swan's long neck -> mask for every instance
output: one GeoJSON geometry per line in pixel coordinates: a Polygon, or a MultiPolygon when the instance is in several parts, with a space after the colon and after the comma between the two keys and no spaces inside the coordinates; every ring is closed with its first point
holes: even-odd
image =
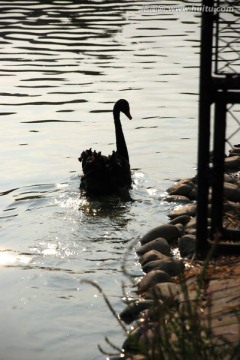
{"type": "Polygon", "coordinates": [[[129,157],[127,148],[123,132],[120,120],[120,111],[114,107],[113,114],[115,126],[116,141],[117,153],[121,155],[125,160],[129,162],[129,157]]]}

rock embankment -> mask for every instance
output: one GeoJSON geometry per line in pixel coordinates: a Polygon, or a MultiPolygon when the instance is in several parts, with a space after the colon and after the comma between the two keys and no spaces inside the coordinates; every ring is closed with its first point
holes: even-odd
{"type": "MultiPolygon", "coordinates": [[[[184,279],[190,268],[192,269],[199,268],[199,262],[190,262],[195,252],[196,242],[196,219],[197,182],[196,178],[181,180],[177,182],[167,190],[166,201],[179,204],[168,214],[169,222],[151,229],[140,239],[140,243],[136,251],[144,274],[140,281],[136,285],[137,300],[130,302],[126,308],[120,313],[120,318],[128,324],[136,321],[123,346],[124,353],[126,354],[125,359],[144,360],[141,349],[150,349],[156,339],[156,321],[159,317],[159,303],[164,303],[170,306],[178,306],[185,303],[186,297],[186,287],[181,283],[180,279],[184,279]],[[179,257],[173,256],[173,249],[178,249],[179,257]]],[[[240,208],[240,183],[237,172],[240,168],[240,156],[233,153],[233,155],[225,159],[226,169],[233,172],[230,174],[225,174],[224,189],[224,206],[227,212],[223,220],[232,226],[235,224],[234,215],[240,208]]],[[[192,289],[189,294],[190,300],[196,300],[196,297],[199,292],[196,288],[196,275],[187,280],[188,289],[192,289]]],[[[209,215],[208,221],[209,227],[211,223],[211,219],[209,215]]]]}

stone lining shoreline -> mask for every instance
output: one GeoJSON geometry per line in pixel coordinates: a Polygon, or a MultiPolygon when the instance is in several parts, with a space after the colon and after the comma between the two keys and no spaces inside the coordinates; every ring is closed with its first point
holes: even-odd
{"type": "MultiPolygon", "coordinates": [[[[199,276],[203,270],[204,262],[194,259],[196,240],[196,215],[197,183],[196,178],[179,180],[167,190],[165,201],[177,202],[181,204],[168,214],[169,222],[152,229],[141,238],[140,245],[136,250],[144,275],[136,285],[137,300],[130,301],[126,307],[119,316],[122,321],[133,326],[122,346],[123,352],[120,357],[109,357],[110,360],[124,359],[129,360],[142,360],[147,359],[141,353],[141,348],[151,352],[152,343],[157,341],[156,330],[156,301],[172,306],[179,306],[185,304],[185,291],[187,286],[189,299],[194,302],[199,294],[197,287],[199,276]],[[178,249],[179,256],[173,256],[173,249],[178,249]]],[[[240,168],[240,155],[234,151],[240,149],[236,147],[225,160],[226,172],[224,182],[224,225],[233,228],[240,228],[240,181],[238,172],[240,168]]],[[[224,280],[229,268],[238,266],[238,260],[233,257],[222,257],[217,260],[210,261],[205,272],[205,298],[208,286],[212,286],[211,280],[224,280]],[[224,268],[224,275],[218,268],[224,268]]],[[[233,340],[239,339],[239,332],[235,331],[235,336],[233,340]]],[[[240,308],[240,299],[235,306],[240,308]]],[[[202,316],[205,322],[207,317],[202,316]]]]}

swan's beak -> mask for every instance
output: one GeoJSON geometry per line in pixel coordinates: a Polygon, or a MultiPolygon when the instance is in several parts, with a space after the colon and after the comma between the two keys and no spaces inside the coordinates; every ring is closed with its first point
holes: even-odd
{"type": "Polygon", "coordinates": [[[132,117],[130,113],[130,112],[124,114],[128,117],[129,121],[130,119],[131,121],[132,117]]]}

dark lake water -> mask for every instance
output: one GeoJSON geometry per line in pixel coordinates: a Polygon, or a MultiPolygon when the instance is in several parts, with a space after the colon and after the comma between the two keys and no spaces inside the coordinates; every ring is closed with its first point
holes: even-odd
{"type": "MultiPolygon", "coordinates": [[[[123,309],[121,285],[125,281],[127,293],[131,293],[131,285],[121,272],[121,264],[129,243],[157,225],[167,222],[167,214],[174,205],[163,201],[165,191],[176,179],[195,175],[197,144],[198,81],[199,71],[199,13],[179,11],[149,11],[146,5],[157,4],[150,1],[135,1],[121,2],[100,0],[92,1],[14,1],[1,1],[0,26],[1,30],[0,55],[1,96],[0,102],[1,142],[0,164],[1,168],[0,191],[1,213],[0,274],[1,292],[0,305],[0,360],[66,360],[89,360],[104,359],[97,348],[97,344],[108,350],[103,338],[107,336],[120,347],[125,337],[96,289],[80,281],[86,279],[97,282],[108,296],[117,312],[123,309]],[[82,150],[92,147],[109,155],[115,147],[114,129],[111,110],[114,102],[120,98],[125,98],[129,101],[133,118],[131,122],[123,118],[122,122],[130,157],[134,183],[131,195],[135,201],[125,203],[117,199],[89,202],[79,196],[81,165],[77,160],[82,150]]],[[[141,274],[134,252],[128,256],[128,270],[137,275],[141,274]]],[[[183,6],[188,3],[167,1],[167,5],[183,6]]]]}

